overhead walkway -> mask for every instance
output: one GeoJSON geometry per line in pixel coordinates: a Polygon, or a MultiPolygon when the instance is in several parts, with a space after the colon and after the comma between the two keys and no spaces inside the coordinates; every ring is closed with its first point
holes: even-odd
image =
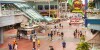
{"type": "Polygon", "coordinates": [[[35,9],[31,7],[26,1],[20,0],[0,0],[0,3],[10,3],[14,4],[17,8],[20,8],[18,9],[25,13],[25,15],[26,15],[30,18],[31,18],[32,21],[47,21],[47,22],[51,20],[47,20],[52,18],[46,18],[41,15],[35,10],[33,10],[35,9]]]}
{"type": "Polygon", "coordinates": [[[27,1],[21,0],[0,0],[0,3],[20,3],[25,2],[27,1]]]}

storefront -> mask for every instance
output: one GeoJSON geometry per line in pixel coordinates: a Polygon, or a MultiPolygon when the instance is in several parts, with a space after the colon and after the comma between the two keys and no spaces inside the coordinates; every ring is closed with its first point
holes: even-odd
{"type": "Polygon", "coordinates": [[[82,24],[83,22],[82,18],[80,17],[71,17],[70,22],[70,24],[82,24]]]}

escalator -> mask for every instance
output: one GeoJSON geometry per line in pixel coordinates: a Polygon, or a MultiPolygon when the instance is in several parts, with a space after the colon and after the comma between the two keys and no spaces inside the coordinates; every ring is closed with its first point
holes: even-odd
{"type": "Polygon", "coordinates": [[[30,6],[26,3],[13,3],[13,4],[26,14],[30,17],[33,19],[31,20],[37,21],[41,21],[45,19],[41,16],[43,15],[41,15],[30,6]]]}

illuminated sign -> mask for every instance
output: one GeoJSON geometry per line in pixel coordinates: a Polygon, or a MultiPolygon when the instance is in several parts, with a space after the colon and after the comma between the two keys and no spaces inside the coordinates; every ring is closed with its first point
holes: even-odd
{"type": "Polygon", "coordinates": [[[82,9],[81,11],[82,7],[82,2],[79,0],[74,0],[73,5],[74,10],[71,12],[82,12],[82,9]]]}

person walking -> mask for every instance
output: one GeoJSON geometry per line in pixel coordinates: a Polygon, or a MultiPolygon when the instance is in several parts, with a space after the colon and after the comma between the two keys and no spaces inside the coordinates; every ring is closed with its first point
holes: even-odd
{"type": "Polygon", "coordinates": [[[62,31],[61,34],[61,39],[63,40],[64,33],[62,31]]]}
{"type": "Polygon", "coordinates": [[[34,37],[33,40],[33,50],[36,50],[35,45],[35,43],[36,39],[34,37]]]}
{"type": "Polygon", "coordinates": [[[51,42],[52,41],[53,35],[53,33],[50,34],[51,38],[51,42]]]}
{"type": "Polygon", "coordinates": [[[71,23],[69,23],[69,26],[71,26],[71,23]]]}
{"type": "Polygon", "coordinates": [[[16,42],[17,44],[16,39],[14,39],[13,44],[13,50],[15,47],[16,42]]]}
{"type": "Polygon", "coordinates": [[[51,30],[52,34],[54,31],[54,29],[52,27],[51,30]]]}
{"type": "Polygon", "coordinates": [[[15,50],[19,49],[18,48],[18,44],[16,42],[14,49],[15,50]]]}
{"type": "Polygon", "coordinates": [[[53,46],[49,46],[49,50],[54,50],[53,46]]]}
{"type": "Polygon", "coordinates": [[[78,30],[76,28],[75,32],[78,33],[78,30]]]}
{"type": "Polygon", "coordinates": [[[63,30],[63,25],[61,26],[62,28],[63,30]]]}
{"type": "Polygon", "coordinates": [[[37,40],[37,33],[34,34],[34,39],[37,40]]]}
{"type": "Polygon", "coordinates": [[[50,38],[50,33],[48,33],[48,41],[50,38]]]}
{"type": "Polygon", "coordinates": [[[8,44],[9,50],[12,50],[12,46],[9,42],[8,44]]]}
{"type": "Polygon", "coordinates": [[[52,34],[55,34],[53,33],[55,32],[51,31],[52,34]]]}
{"type": "Polygon", "coordinates": [[[36,47],[40,47],[40,39],[38,39],[37,42],[38,46],[36,47]]]}
{"type": "Polygon", "coordinates": [[[61,27],[61,23],[60,22],[59,27],[61,27]]]}
{"type": "Polygon", "coordinates": [[[74,34],[74,38],[76,38],[76,35],[75,30],[73,36],[74,34]]]}
{"type": "Polygon", "coordinates": [[[18,28],[17,33],[17,38],[20,39],[20,32],[21,32],[18,28]]]}
{"type": "Polygon", "coordinates": [[[17,37],[19,40],[21,36],[20,37],[20,33],[19,34],[18,32],[17,37]]]}
{"type": "Polygon", "coordinates": [[[62,43],[63,50],[66,48],[66,42],[64,40],[62,43]]]}
{"type": "Polygon", "coordinates": [[[32,42],[32,39],[33,35],[31,33],[30,35],[30,39],[32,42]]]}
{"type": "Polygon", "coordinates": [[[76,32],[78,33],[78,37],[76,38],[80,38],[80,31],[76,32]]]}
{"type": "Polygon", "coordinates": [[[82,35],[82,31],[80,31],[80,38],[82,35]]]}
{"type": "Polygon", "coordinates": [[[57,34],[56,33],[56,27],[54,30],[54,34],[53,35],[57,34]]]}
{"type": "Polygon", "coordinates": [[[54,29],[56,29],[56,25],[55,24],[54,29]]]}
{"type": "Polygon", "coordinates": [[[59,31],[57,31],[57,36],[59,36],[59,31]]]}

